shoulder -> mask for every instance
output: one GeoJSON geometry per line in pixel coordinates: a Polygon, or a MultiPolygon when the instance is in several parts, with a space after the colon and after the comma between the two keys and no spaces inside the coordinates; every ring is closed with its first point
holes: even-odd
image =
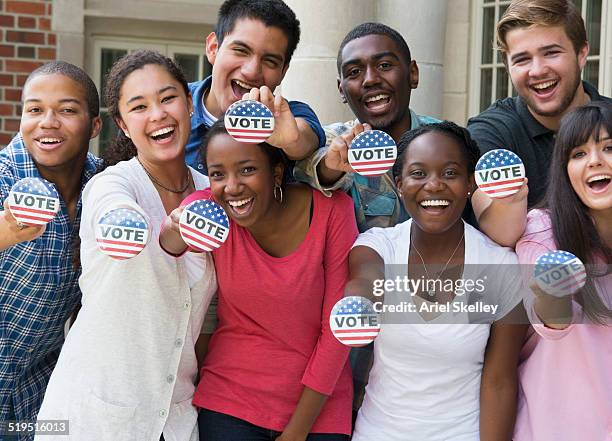
{"type": "Polygon", "coordinates": [[[415,113],[416,118],[420,126],[421,125],[432,124],[441,122],[442,121],[438,119],[427,115],[420,115],[415,113]]]}
{"type": "Polygon", "coordinates": [[[393,244],[408,243],[410,234],[411,219],[391,227],[373,227],[359,235],[359,239],[376,238],[386,240],[393,244]]]}
{"type": "Polygon", "coordinates": [[[193,95],[203,88],[206,80],[199,80],[201,81],[197,81],[188,83],[188,87],[190,92],[193,95]]]}
{"type": "Polygon", "coordinates": [[[467,125],[468,129],[473,130],[482,125],[492,125],[511,126],[522,125],[521,118],[517,110],[517,104],[518,96],[496,101],[487,109],[482,112],[478,115],[469,119],[467,125]]]}
{"type": "Polygon", "coordinates": [[[510,263],[517,263],[517,257],[514,251],[510,248],[501,246],[492,240],[487,236],[469,224],[465,223],[465,232],[466,238],[470,238],[475,247],[474,249],[478,255],[478,263],[482,263],[486,264],[493,263],[497,264],[510,263]]]}
{"type": "Polygon", "coordinates": [[[105,169],[91,178],[85,188],[84,193],[90,193],[94,188],[99,189],[111,183],[127,183],[135,180],[137,170],[135,166],[136,162],[135,158],[127,161],[122,161],[105,169]]]}

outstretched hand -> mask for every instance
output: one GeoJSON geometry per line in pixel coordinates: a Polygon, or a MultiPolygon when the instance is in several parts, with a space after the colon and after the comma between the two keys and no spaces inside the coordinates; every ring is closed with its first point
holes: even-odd
{"type": "Polygon", "coordinates": [[[3,250],[19,243],[31,241],[41,236],[46,230],[46,224],[38,226],[27,226],[16,220],[8,208],[8,200],[5,200],[3,204],[4,210],[0,212],[0,241],[0,250],[3,250]]]}
{"type": "Polygon", "coordinates": [[[372,129],[370,125],[366,123],[362,124],[358,123],[348,132],[333,139],[323,160],[325,166],[331,170],[347,173],[355,172],[348,161],[348,151],[351,143],[356,136],[361,133],[372,129]]]}
{"type": "Polygon", "coordinates": [[[278,148],[284,148],[293,144],[299,139],[299,130],[296,119],[291,111],[287,100],[280,95],[274,96],[270,88],[264,85],[260,88],[254,88],[248,93],[243,96],[243,100],[255,100],[260,102],[270,109],[275,119],[274,131],[266,142],[271,145],[278,148]]]}

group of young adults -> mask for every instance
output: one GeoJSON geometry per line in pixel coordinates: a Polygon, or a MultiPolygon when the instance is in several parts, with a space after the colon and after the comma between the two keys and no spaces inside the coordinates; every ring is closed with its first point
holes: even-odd
{"type": "MultiPolygon", "coordinates": [[[[468,128],[416,114],[410,107],[411,91],[418,86],[419,70],[402,35],[382,23],[364,23],[347,33],[338,51],[338,90],[357,119],[322,127],[310,106],[273,94],[286,72],[300,37],[299,20],[282,0],[227,0],[221,5],[216,29],[206,38],[206,55],[213,67],[212,76],[189,85],[175,62],[153,51],[138,50],[115,62],[108,75],[105,102],[120,130],[100,160],[88,152],[88,142],[100,132],[99,97],[93,82],[80,68],[57,60],[33,71],[24,85],[21,131],[0,154],[0,352],[0,421],[69,421],[68,434],[37,435],[35,439],[191,441],[478,440],[608,440],[612,432],[611,330],[612,280],[612,102],[579,78],[589,52],[584,22],[570,0],[512,0],[497,26],[497,42],[518,96],[501,100],[468,122],[468,128]],[[420,314],[416,323],[384,322],[373,346],[350,351],[333,336],[329,320],[334,304],[349,294],[372,298],[374,280],[385,279],[391,267],[412,279],[434,278],[457,281],[466,277],[469,265],[497,264],[497,281],[487,292],[499,309],[487,324],[452,323],[450,313],[420,314]],[[571,252],[587,264],[588,281],[574,296],[552,297],[526,278],[524,284],[503,275],[555,248],[571,252]],[[94,232],[103,214],[125,207],[144,217],[152,236],[138,257],[117,261],[99,251],[94,232]],[[211,254],[190,249],[179,234],[178,220],[187,202],[204,198],[219,203],[230,218],[229,238],[211,254]],[[43,227],[25,226],[12,216],[6,199],[13,184],[25,177],[41,177],[56,185],[62,207],[54,221],[43,227]],[[482,153],[499,147],[514,151],[524,162],[528,181],[516,195],[494,200],[475,187],[475,166],[482,153]],[[365,129],[386,131],[399,145],[394,169],[379,177],[367,178],[354,173],[347,159],[350,142],[365,129]],[[229,105],[243,98],[259,100],[273,111],[275,131],[264,144],[244,144],[229,136],[222,118],[229,105]],[[77,316],[65,338],[64,325],[71,316],[77,316]]],[[[408,298],[414,305],[458,302],[458,292],[420,289],[408,298]]],[[[30,431],[15,439],[34,439],[30,431]]]]}

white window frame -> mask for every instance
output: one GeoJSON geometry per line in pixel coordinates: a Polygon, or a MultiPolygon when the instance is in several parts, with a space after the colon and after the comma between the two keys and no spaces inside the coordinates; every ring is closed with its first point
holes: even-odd
{"type": "MultiPolygon", "coordinates": [[[[481,74],[481,66],[497,66],[497,60],[493,58],[493,64],[482,64],[482,40],[484,9],[484,0],[472,0],[471,22],[472,24],[470,54],[471,52],[469,73],[470,77],[470,91],[468,105],[469,116],[480,114],[481,74]]],[[[608,25],[612,20],[612,0],[602,0],[600,54],[596,56],[589,55],[588,60],[599,59],[599,77],[600,81],[598,88],[601,93],[609,97],[612,93],[612,53],[608,53],[612,50],[612,27],[608,25]]],[[[506,0],[496,0],[494,6],[497,11],[500,6],[511,2],[506,0]]],[[[492,88],[493,99],[495,98],[496,82],[496,73],[494,68],[492,88]]],[[[584,17],[586,13],[587,0],[583,0],[581,13],[584,17]]],[[[510,96],[512,92],[511,84],[508,90],[510,96]]]]}
{"type": "MultiPolygon", "coordinates": [[[[125,50],[129,53],[139,49],[148,49],[155,50],[171,58],[172,59],[175,53],[198,55],[198,78],[203,79],[204,71],[203,57],[205,57],[204,50],[201,42],[189,42],[147,39],[127,38],[112,36],[94,36],[93,41],[93,65],[90,70],[96,86],[101,94],[105,92],[101,88],[100,80],[101,78],[101,53],[103,49],[110,49],[125,50]]],[[[92,153],[99,154],[99,138],[97,137],[90,144],[92,153]]],[[[108,109],[104,107],[100,111],[105,111],[108,109]]]]}

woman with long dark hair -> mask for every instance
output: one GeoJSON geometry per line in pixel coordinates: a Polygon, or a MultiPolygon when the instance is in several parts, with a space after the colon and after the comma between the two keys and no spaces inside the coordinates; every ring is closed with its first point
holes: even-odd
{"type": "Polygon", "coordinates": [[[550,182],[543,207],[528,212],[526,229],[515,249],[521,263],[533,264],[540,255],[552,250],[563,250],[575,254],[586,266],[588,278],[585,287],[574,295],[560,298],[548,295],[532,282],[530,286],[534,294],[523,300],[533,328],[523,349],[520,377],[521,391],[514,439],[518,441],[541,440],[607,439],[612,425],[612,320],[612,273],[612,105],[608,103],[591,103],[564,116],[557,137],[550,172],[550,182]]]}
{"type": "Polygon", "coordinates": [[[208,185],[208,178],[185,166],[185,145],[190,135],[190,114],[192,103],[183,74],[173,61],[157,52],[142,50],[125,56],[114,64],[107,79],[106,100],[110,115],[121,129],[118,139],[106,151],[106,168],[89,182],[83,193],[83,213],[80,232],[83,273],[79,281],[83,295],[82,308],[67,338],[50,381],[38,420],[68,420],[71,440],[157,440],[165,436],[167,440],[197,441],[197,412],[192,403],[197,375],[195,345],[200,335],[205,314],[216,287],[214,268],[210,256],[191,254],[174,259],[163,252],[155,239],[149,240],[140,254],[127,260],[116,260],[98,250],[95,234],[97,223],[107,213],[116,209],[128,209],[136,212],[145,219],[152,239],[158,236],[162,221],[189,194],[208,185]]]}

